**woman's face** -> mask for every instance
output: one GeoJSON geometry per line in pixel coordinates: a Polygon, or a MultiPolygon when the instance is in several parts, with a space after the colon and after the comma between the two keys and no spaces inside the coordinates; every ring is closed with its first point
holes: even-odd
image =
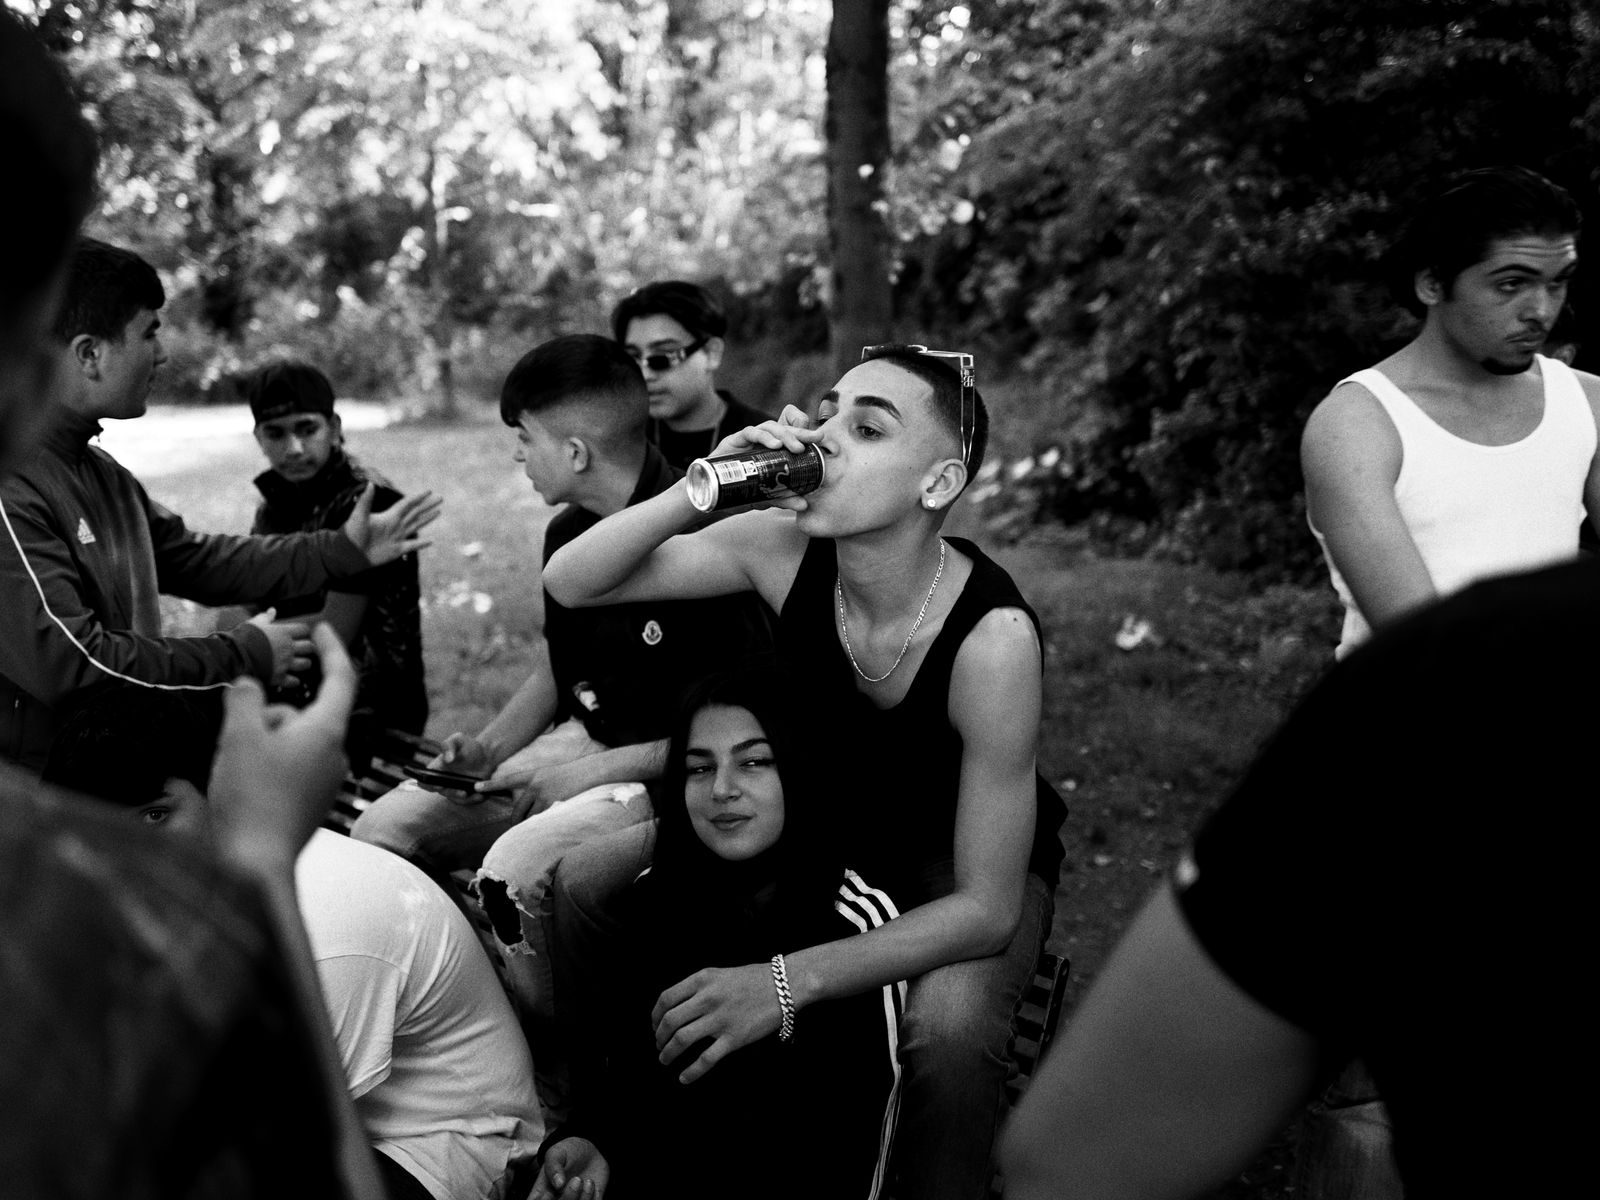
{"type": "Polygon", "coordinates": [[[785,814],[783,790],[772,749],[760,724],[747,709],[714,705],[702,709],[692,718],[685,759],[687,812],[696,835],[716,856],[729,861],[747,860],[774,846],[783,831],[785,814]]]}

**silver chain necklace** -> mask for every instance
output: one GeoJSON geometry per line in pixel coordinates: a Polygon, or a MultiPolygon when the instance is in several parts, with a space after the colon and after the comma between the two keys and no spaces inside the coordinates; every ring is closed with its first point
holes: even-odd
{"type": "Polygon", "coordinates": [[[933,581],[914,622],[895,660],[884,674],[876,677],[870,676],[861,668],[854,655],[851,647],[842,588],[842,579],[836,578],[835,592],[839,623],[843,644],[852,667],[862,680],[873,684],[886,680],[901,663],[922,623],[942,576],[946,558],[946,546],[941,537],[939,561],[933,581]]]}

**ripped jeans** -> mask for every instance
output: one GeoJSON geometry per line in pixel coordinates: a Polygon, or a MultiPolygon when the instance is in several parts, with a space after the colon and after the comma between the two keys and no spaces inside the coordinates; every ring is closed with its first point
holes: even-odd
{"type": "Polygon", "coordinates": [[[654,820],[653,806],[642,783],[603,784],[556,804],[510,828],[486,852],[474,885],[481,905],[494,930],[516,1006],[525,1018],[541,1021],[554,1019],[553,990],[549,951],[539,912],[557,865],[568,852],[605,835],[654,820]]]}
{"type": "MultiPolygon", "coordinates": [[[[350,836],[388,850],[440,877],[458,870],[478,868],[491,845],[517,823],[515,797],[508,793],[490,793],[464,804],[410,779],[373,802],[353,824],[350,836]]],[[[608,748],[591,737],[581,723],[571,719],[544,732],[504,761],[503,770],[524,770],[561,765],[608,748]]]]}
{"type": "MultiPolygon", "coordinates": [[[[400,855],[440,878],[462,869],[478,869],[475,885],[486,916],[494,927],[518,1008],[524,1016],[548,1017],[550,1009],[549,965],[538,915],[554,866],[568,850],[589,840],[653,818],[653,810],[643,783],[607,783],[561,801],[518,821],[514,796],[488,793],[483,799],[463,805],[410,780],[373,803],[352,826],[352,836],[400,855]]],[[[503,769],[514,770],[560,765],[608,748],[590,737],[580,722],[570,720],[549,730],[506,759],[503,769]]]]}

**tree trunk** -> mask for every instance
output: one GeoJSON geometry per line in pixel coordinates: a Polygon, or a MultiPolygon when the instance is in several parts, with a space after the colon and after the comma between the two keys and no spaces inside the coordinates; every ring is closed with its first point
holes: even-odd
{"type": "Polygon", "coordinates": [[[453,370],[454,324],[447,267],[449,244],[449,218],[444,174],[436,144],[430,144],[425,159],[429,199],[424,214],[424,239],[425,335],[432,361],[436,400],[430,408],[430,414],[442,420],[453,420],[459,415],[453,370]]]}
{"type": "MultiPolygon", "coordinates": [[[[425,198],[420,216],[424,249],[419,281],[424,291],[423,334],[430,367],[423,372],[423,386],[431,383],[436,390],[434,402],[428,407],[429,414],[443,421],[454,420],[458,415],[453,369],[454,324],[448,278],[449,227],[446,164],[440,156],[439,137],[442,124],[441,99],[433,86],[427,53],[418,46],[416,90],[425,143],[421,183],[425,198]]],[[[426,0],[413,0],[413,12],[420,18],[426,0]]]]}
{"type": "Polygon", "coordinates": [[[663,50],[670,67],[669,93],[667,98],[669,122],[676,148],[681,152],[694,148],[699,128],[699,97],[711,67],[702,53],[702,42],[712,39],[712,31],[708,29],[700,0],[668,0],[663,50]]]}
{"type": "Polygon", "coordinates": [[[201,316],[210,328],[238,344],[255,309],[251,280],[256,220],[254,167],[242,133],[231,121],[240,100],[249,103],[249,84],[241,88],[214,60],[194,45],[198,9],[191,3],[184,9],[182,75],[188,82],[191,93],[212,120],[212,127],[196,164],[205,189],[202,203],[190,206],[188,240],[196,259],[204,265],[201,275],[201,316]]]}
{"type": "Polygon", "coordinates": [[[858,360],[861,346],[890,339],[893,327],[890,244],[884,190],[890,146],[888,108],[888,0],[835,0],[826,53],[829,230],[831,255],[830,340],[834,370],[840,375],[858,360]]]}
{"type": "MultiPolygon", "coordinates": [[[[249,194],[253,184],[251,166],[233,149],[211,149],[201,153],[202,170],[208,184],[210,227],[210,262],[202,277],[201,304],[205,322],[232,342],[239,342],[254,311],[254,299],[249,285],[254,227],[239,199],[249,194]]],[[[220,126],[222,114],[214,113],[220,126]]],[[[204,255],[203,244],[195,247],[204,255]]]]}

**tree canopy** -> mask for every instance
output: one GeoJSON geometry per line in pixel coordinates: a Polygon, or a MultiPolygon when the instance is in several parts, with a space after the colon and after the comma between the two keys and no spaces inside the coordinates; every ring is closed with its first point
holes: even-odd
{"type": "MultiPolygon", "coordinates": [[[[93,230],[142,249],[199,305],[205,327],[236,343],[250,331],[292,342],[298,325],[345,320],[357,345],[388,328],[387,344],[402,360],[413,342],[444,342],[496,319],[552,330],[593,327],[609,302],[645,277],[687,273],[751,289],[797,258],[813,262],[823,234],[820,122],[825,2],[690,0],[304,0],[12,0],[68,60],[107,148],[103,204],[93,230]]],[[[360,389],[398,381],[353,375],[339,382],[360,389]]]]}
{"type": "MultiPolygon", "coordinates": [[[[940,248],[969,331],[1020,357],[1047,388],[1045,405],[1069,445],[1055,502],[1063,516],[1118,513],[1153,533],[1168,547],[1232,567],[1309,563],[1296,445],[1308,409],[1346,373],[1379,359],[1414,329],[1384,292],[1377,261],[1408,195],[1454,169],[1517,162],[1545,172],[1577,195],[1593,230],[1600,221],[1600,21],[1582,0],[1278,0],[1009,3],[974,5],[973,35],[962,54],[999,59],[956,105],[972,139],[960,172],[981,216],[940,248]]],[[[1600,323],[1581,283],[1573,294],[1568,336],[1600,350],[1600,323]]]]}
{"type": "MultiPolygon", "coordinates": [[[[278,346],[314,356],[347,392],[451,394],[462,369],[492,379],[529,337],[603,326],[608,304],[641,280],[675,275],[715,282],[731,299],[737,340],[766,336],[777,356],[814,348],[828,291],[887,271],[894,287],[891,317],[871,287],[857,324],[968,344],[984,351],[982,378],[1010,377],[1014,418],[1001,443],[1018,453],[1054,447],[1043,510],[1143,544],[1233,567],[1303,570],[1309,563],[1295,443],[1308,408],[1348,371],[1380,358],[1412,329],[1378,282],[1377,259],[1410,192],[1454,168],[1515,161],[1549,173],[1600,221],[1600,19],[1579,0],[876,0],[858,38],[887,36],[887,127],[830,160],[827,98],[833,7],[824,0],[10,0],[68,61],[107,148],[98,232],[142,249],[172,282],[174,377],[196,392],[252,357],[278,346]],[[857,214],[864,242],[829,236],[829,195],[857,214]]],[[[1593,287],[1579,280],[1567,333],[1591,359],[1600,346],[1593,287]]]]}

